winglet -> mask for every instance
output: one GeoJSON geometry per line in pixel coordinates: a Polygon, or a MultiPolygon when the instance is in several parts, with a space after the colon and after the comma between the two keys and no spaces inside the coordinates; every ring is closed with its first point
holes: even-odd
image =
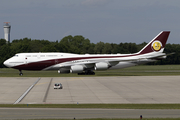
{"type": "Polygon", "coordinates": [[[137,53],[142,54],[144,54],[152,52],[163,52],[165,46],[169,35],[170,33],[170,31],[163,31],[161,32],[152,40],[141,50],[137,53]]]}

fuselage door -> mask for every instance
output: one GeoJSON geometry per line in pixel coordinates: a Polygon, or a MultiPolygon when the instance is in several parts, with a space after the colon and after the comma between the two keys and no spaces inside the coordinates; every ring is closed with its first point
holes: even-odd
{"type": "Polygon", "coordinates": [[[38,59],[42,58],[40,57],[40,53],[37,54],[37,59],[38,59]]]}
{"type": "Polygon", "coordinates": [[[30,60],[31,55],[25,55],[25,58],[24,63],[27,64],[28,64],[29,58],[30,60]]]}

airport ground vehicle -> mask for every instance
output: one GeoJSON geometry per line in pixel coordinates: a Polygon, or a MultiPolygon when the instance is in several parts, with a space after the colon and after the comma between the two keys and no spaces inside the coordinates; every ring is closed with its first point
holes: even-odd
{"type": "Polygon", "coordinates": [[[54,85],[54,89],[62,89],[63,87],[61,83],[55,83],[54,85]]]}

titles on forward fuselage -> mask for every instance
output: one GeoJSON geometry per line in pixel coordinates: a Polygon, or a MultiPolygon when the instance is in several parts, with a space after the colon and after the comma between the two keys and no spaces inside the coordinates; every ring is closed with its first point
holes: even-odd
{"type": "Polygon", "coordinates": [[[79,61],[70,61],[74,63],[82,62],[86,62],[86,63],[91,61],[78,60],[79,61]]]}

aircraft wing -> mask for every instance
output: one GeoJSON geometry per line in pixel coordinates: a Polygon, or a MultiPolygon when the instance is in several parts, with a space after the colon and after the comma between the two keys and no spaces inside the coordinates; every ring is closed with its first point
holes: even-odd
{"type": "MultiPolygon", "coordinates": [[[[119,63],[120,62],[121,62],[136,61],[140,59],[141,58],[135,58],[131,59],[127,58],[129,59],[102,59],[96,60],[98,59],[94,60],[86,60],[79,62],[73,62],[75,63],[71,62],[73,61],[67,62],[60,64],[60,68],[66,68],[70,67],[74,65],[83,65],[84,67],[89,66],[95,66],[96,63],[101,63],[99,62],[106,63],[110,66],[113,66],[119,63]]],[[[142,57],[141,59],[143,59],[142,57]]]]}
{"type": "Polygon", "coordinates": [[[83,65],[84,67],[89,66],[93,66],[97,63],[102,62],[107,63],[110,65],[108,66],[113,66],[119,63],[120,62],[129,62],[127,61],[132,62],[134,62],[142,60],[158,59],[162,59],[167,56],[169,55],[176,54],[174,53],[167,54],[165,53],[161,53],[159,54],[148,56],[144,56],[136,58],[132,58],[132,59],[127,58],[123,59],[124,58],[120,59],[121,58],[113,59],[100,59],[96,60],[98,59],[86,60],[79,60],[79,63],[78,61],[76,62],[71,62],[73,61],[62,63],[60,66],[60,68],[69,68],[74,65],[83,65]]]}

